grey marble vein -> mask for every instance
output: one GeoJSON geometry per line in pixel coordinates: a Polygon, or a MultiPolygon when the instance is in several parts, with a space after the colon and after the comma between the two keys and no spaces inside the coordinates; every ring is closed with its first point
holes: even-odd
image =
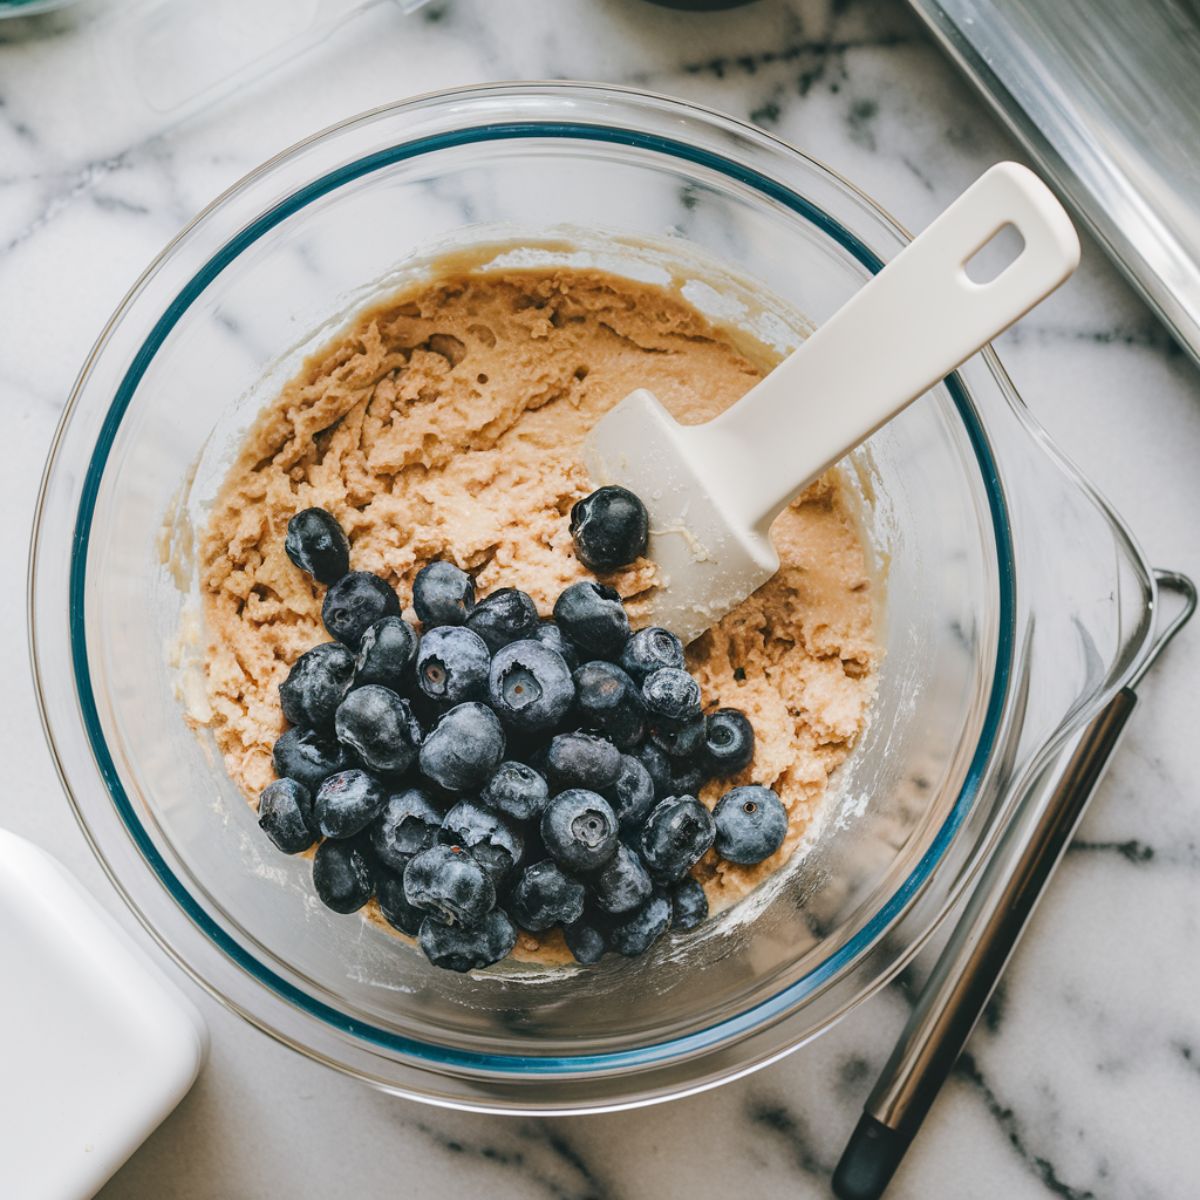
{"type": "Polygon", "coordinates": [[[1066,1200],[1096,1200],[1096,1193],[1090,1189],[1082,1189],[1070,1185],[1060,1178],[1058,1170],[1050,1159],[1030,1148],[1021,1120],[1013,1108],[1001,1102],[979,1068],[972,1054],[968,1052],[961,1057],[954,1072],[957,1076],[966,1080],[979,1093],[988,1113],[1004,1133],[1013,1151],[1043,1185],[1049,1194],[1062,1197],[1066,1200]]]}

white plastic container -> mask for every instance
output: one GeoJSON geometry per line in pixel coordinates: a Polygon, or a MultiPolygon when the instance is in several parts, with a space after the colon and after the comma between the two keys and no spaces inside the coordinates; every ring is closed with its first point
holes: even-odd
{"type": "Polygon", "coordinates": [[[207,1047],[207,1034],[199,1012],[52,856],[0,829],[0,1197],[24,1200],[72,1200],[92,1196],[179,1102],[195,1081],[207,1047]]]}

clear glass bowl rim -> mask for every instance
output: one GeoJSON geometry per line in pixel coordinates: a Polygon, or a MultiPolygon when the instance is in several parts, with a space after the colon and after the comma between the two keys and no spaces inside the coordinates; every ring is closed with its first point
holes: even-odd
{"type": "MultiPolygon", "coordinates": [[[[394,144],[321,175],[265,211],[212,255],[162,314],[137,352],[107,413],[84,479],[71,555],[69,609],[71,648],[77,698],[92,753],[124,828],[168,894],[201,931],[256,982],[336,1030],[432,1067],[521,1076],[608,1072],[692,1057],[713,1046],[730,1042],[795,1007],[801,999],[851,967],[889,927],[932,874],[972,806],[994,750],[1008,695],[1015,645],[1015,566],[1009,518],[995,460],[981,421],[962,382],[953,374],[945,382],[971,443],[986,492],[997,552],[999,621],[993,676],[983,725],[962,788],[926,852],[900,886],[848,941],[801,979],[752,1008],[697,1032],[649,1046],[603,1054],[550,1058],[474,1053],[416,1041],[355,1021],[299,991],[248,954],[211,920],[175,877],[139,823],[107,750],[92,693],[83,616],[89,524],[108,454],[125,411],[152,356],[191,303],[224,268],[268,230],[336,187],[406,158],[459,144],[512,138],[557,137],[613,142],[673,156],[717,171],[790,208],[837,241],[873,274],[884,262],[841,223],[795,191],[743,164],[681,141],[616,125],[528,119],[467,125],[445,133],[394,144]]],[[[532,91],[569,96],[583,90],[674,108],[691,120],[771,143],[829,178],[898,231],[901,227],[864,194],[817,160],[749,125],[702,106],[636,90],[599,85],[554,82],[480,86],[433,93],[359,114],[283,151],[213,200],[160,254],[137,281],[100,336],[73,389],[45,471],[48,480],[61,439],[96,359],[129,306],[186,234],[229,199],[245,191],[278,165],[314,146],[379,117],[481,94],[503,97],[532,91]]],[[[87,835],[89,824],[68,783],[48,723],[47,735],[76,816],[87,835]]],[[[155,927],[110,871],[117,888],[152,934],[155,927]]],[[[44,722],[46,712],[35,644],[33,658],[35,682],[44,722]]],[[[39,502],[31,554],[31,589],[42,509],[39,502]]],[[[221,1000],[230,1003],[206,978],[191,973],[221,1000]]]]}

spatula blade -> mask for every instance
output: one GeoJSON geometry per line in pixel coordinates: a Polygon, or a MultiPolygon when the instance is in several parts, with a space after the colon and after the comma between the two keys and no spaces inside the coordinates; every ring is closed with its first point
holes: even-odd
{"type": "Polygon", "coordinates": [[[687,644],[708,629],[775,573],[779,562],[768,538],[752,530],[738,527],[720,493],[720,443],[698,436],[696,428],[679,425],[650,391],[638,388],[600,420],[585,440],[584,461],[597,487],[617,483],[638,495],[648,510],[651,525],[648,555],[659,568],[660,580],[653,601],[653,622],[671,630],[687,644]]]}

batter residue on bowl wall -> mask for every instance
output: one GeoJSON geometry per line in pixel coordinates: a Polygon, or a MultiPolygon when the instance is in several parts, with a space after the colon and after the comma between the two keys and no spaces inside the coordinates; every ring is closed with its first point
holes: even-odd
{"type": "MultiPolygon", "coordinates": [[[[564,585],[590,575],[575,558],[566,517],[573,503],[592,489],[578,454],[585,434],[598,417],[636,387],[648,387],[684,422],[707,420],[737,400],[770,367],[770,356],[714,325],[671,290],[591,270],[551,269],[458,274],[436,278],[376,306],[307,363],[251,428],[217,500],[202,540],[200,567],[208,646],[205,663],[213,732],[231,776],[252,802],[272,778],[271,747],[283,728],[276,689],[297,657],[326,636],[320,620],[321,588],[291,563],[283,551],[287,521],[297,510],[318,504],[336,515],[352,542],[352,567],[388,577],[407,607],[414,573],[430,559],[449,558],[475,575],[477,595],[505,585],[524,588],[546,615],[564,585]]],[[[877,655],[868,562],[848,492],[835,468],[780,516],[772,531],[782,566],[777,575],[689,649],[690,667],[702,683],[706,705],[733,705],[746,711],[757,733],[757,757],[741,778],[709,784],[702,799],[711,806],[734,783],[759,782],[776,788],[790,814],[789,835],[776,855],[752,868],[717,861],[712,852],[696,867],[715,912],[728,906],[788,860],[820,807],[830,776],[851,751],[867,720],[877,655]]],[[[645,560],[606,579],[625,597],[634,626],[644,624],[655,568],[645,560]]],[[[518,956],[559,958],[559,947],[524,933],[518,956]]]]}

